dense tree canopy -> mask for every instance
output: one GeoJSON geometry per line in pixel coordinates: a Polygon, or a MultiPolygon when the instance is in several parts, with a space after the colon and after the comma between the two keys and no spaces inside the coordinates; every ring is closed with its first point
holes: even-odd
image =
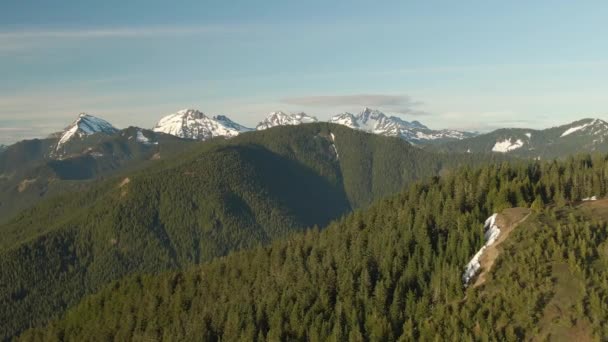
{"type": "Polygon", "coordinates": [[[91,339],[123,340],[127,339],[282,340],[322,341],[329,340],[442,340],[449,337],[465,340],[512,340],[559,333],[562,326],[558,319],[585,333],[606,338],[608,279],[601,269],[605,263],[606,225],[598,215],[569,207],[584,197],[605,196],[608,183],[608,156],[576,156],[562,162],[529,162],[492,164],[479,168],[464,167],[428,181],[415,183],[403,192],[339,219],[323,230],[314,229],[274,242],[268,246],[234,253],[199,266],[159,275],[134,275],[114,282],[98,293],[87,297],[63,317],[44,328],[31,330],[21,337],[26,340],[91,339]],[[483,242],[483,222],[491,213],[515,206],[529,207],[533,204],[536,212],[526,225],[517,230],[506,246],[489,283],[477,289],[464,289],[461,278],[463,267],[483,242]],[[555,306],[568,312],[557,319],[550,309],[555,306]],[[584,292],[564,303],[567,294],[578,289],[584,292]]]}

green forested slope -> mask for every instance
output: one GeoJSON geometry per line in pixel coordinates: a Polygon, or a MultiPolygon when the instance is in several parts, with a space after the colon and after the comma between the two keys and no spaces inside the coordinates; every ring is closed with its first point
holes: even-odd
{"type": "Polygon", "coordinates": [[[502,252],[489,278],[482,287],[470,291],[464,301],[437,307],[429,320],[421,324],[421,333],[427,336],[461,336],[465,340],[506,340],[513,341],[526,340],[579,341],[606,340],[608,336],[608,275],[605,271],[608,261],[608,203],[604,199],[600,212],[588,210],[588,204],[574,207],[560,208],[551,207],[530,217],[514,231],[507,241],[501,246],[502,252]]]}
{"type": "Polygon", "coordinates": [[[324,226],[330,221],[380,197],[397,191],[410,181],[429,176],[456,165],[478,163],[485,160],[476,156],[434,155],[413,147],[402,140],[371,135],[331,124],[313,124],[294,127],[280,127],[261,132],[248,133],[233,139],[206,142],[180,157],[159,162],[147,169],[98,183],[86,192],[66,194],[24,211],[0,228],[3,238],[0,242],[0,326],[3,336],[10,336],[27,327],[40,324],[78,301],[84,295],[95,291],[111,281],[133,272],[153,272],[184,267],[227,254],[230,250],[254,246],[315,225],[324,226]]]}
{"type": "Polygon", "coordinates": [[[159,159],[169,158],[193,146],[196,142],[133,127],[129,127],[113,135],[99,134],[88,135],[70,142],[63,147],[65,155],[59,156],[53,154],[57,138],[25,140],[9,146],[0,155],[0,223],[5,223],[21,210],[32,206],[44,199],[70,191],[78,191],[88,188],[93,180],[114,175],[121,172],[128,172],[154,163],[159,159]],[[149,143],[138,142],[138,136],[148,136],[149,143]]]}
{"type": "Polygon", "coordinates": [[[588,290],[568,303],[558,303],[565,323],[580,327],[585,334],[605,337],[607,286],[606,276],[599,271],[605,262],[606,223],[599,217],[577,212],[567,207],[568,203],[590,195],[605,196],[608,183],[608,156],[582,156],[562,162],[489,165],[480,169],[465,168],[441,178],[413,185],[407,191],[343,218],[322,231],[314,230],[275,242],[268,247],[234,253],[201,266],[160,275],[138,275],[125,278],[86,298],[62,318],[43,328],[30,331],[23,336],[24,340],[86,339],[117,340],[278,340],[324,341],[329,340],[470,340],[517,340],[554,333],[558,323],[544,310],[552,310],[548,304],[558,294],[571,288],[588,290]],[[538,213],[531,218],[531,223],[513,232],[486,285],[464,291],[461,278],[464,266],[483,242],[483,220],[492,213],[510,207],[532,205],[538,213]],[[559,271],[551,278],[553,261],[566,264],[570,274],[559,271]]]}

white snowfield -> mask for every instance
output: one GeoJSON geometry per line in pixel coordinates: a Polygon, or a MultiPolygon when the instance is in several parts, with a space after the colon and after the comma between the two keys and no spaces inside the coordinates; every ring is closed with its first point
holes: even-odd
{"type": "Polygon", "coordinates": [[[517,139],[514,143],[511,139],[504,139],[504,140],[496,142],[492,149],[493,152],[497,152],[504,153],[509,152],[522,147],[524,143],[521,139],[517,139]]]}
{"type": "Polygon", "coordinates": [[[484,236],[486,241],[479,251],[477,252],[466,266],[462,278],[464,285],[468,286],[469,281],[476,275],[480,268],[480,259],[484,252],[486,248],[494,243],[500,234],[500,230],[496,223],[497,214],[495,213],[485,221],[484,227],[486,231],[484,236]]]}
{"type": "Polygon", "coordinates": [[[571,134],[584,129],[590,126],[591,126],[595,125],[599,120],[598,119],[594,119],[594,120],[588,123],[578,126],[572,127],[563,132],[560,137],[563,137],[571,134]]]}

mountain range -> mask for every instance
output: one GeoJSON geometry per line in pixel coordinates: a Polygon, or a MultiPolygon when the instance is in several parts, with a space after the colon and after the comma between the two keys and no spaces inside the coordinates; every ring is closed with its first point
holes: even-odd
{"type": "MultiPolygon", "coordinates": [[[[267,129],[271,127],[319,122],[317,118],[302,112],[298,113],[288,113],[281,111],[271,112],[253,129],[236,123],[225,116],[216,116],[210,117],[197,110],[191,109],[186,109],[162,118],[157,124],[153,130],[170,134],[183,138],[205,140],[214,137],[232,137],[244,132],[267,129]]],[[[394,116],[388,116],[380,111],[366,108],[358,114],[344,113],[333,116],[327,122],[341,124],[353,129],[362,130],[371,133],[401,138],[411,143],[420,144],[459,140],[477,135],[475,133],[463,132],[452,130],[433,130],[417,121],[409,122],[394,116]]]]}
{"type": "Polygon", "coordinates": [[[0,157],[0,340],[12,339],[24,332],[23,340],[90,340],[100,336],[115,340],[193,339],[197,336],[210,340],[435,340],[461,332],[464,340],[521,340],[535,333],[552,334],[582,332],[600,337],[608,318],[601,315],[602,304],[607,299],[602,270],[607,265],[605,224],[595,218],[608,216],[603,207],[585,207],[581,203],[606,196],[606,155],[563,157],[579,152],[603,152],[608,125],[600,119],[586,119],[546,130],[506,129],[471,137],[445,131],[439,138],[413,141],[425,134],[441,134],[416,121],[410,122],[366,108],[359,114],[343,113],[324,123],[302,113],[274,112],[255,129],[248,129],[223,116],[211,116],[189,109],[164,117],[152,131],[132,126],[121,130],[90,114],[82,114],[63,131],[44,139],[25,140],[7,147],[0,157]],[[499,244],[511,228],[503,225],[530,219],[525,228],[514,232],[493,272],[480,265],[487,285],[466,287],[461,278],[468,261],[485,262],[474,253],[485,247],[483,222],[499,213],[494,231],[505,228],[499,244]],[[553,155],[566,160],[545,162],[537,160],[553,155]],[[521,207],[511,219],[505,209],[521,207]]]}
{"type": "MultiPolygon", "coordinates": [[[[0,222],[7,220],[19,209],[25,208],[48,196],[85,186],[88,181],[132,169],[145,167],[149,162],[160,159],[177,157],[180,153],[198,141],[229,138],[278,126],[320,122],[317,118],[301,113],[272,112],[253,129],[234,122],[224,115],[208,116],[198,110],[186,109],[163,117],[152,130],[133,127],[120,130],[105,120],[86,113],[79,114],[75,121],[62,131],[43,139],[25,140],[9,146],[0,147],[0,222]]],[[[388,116],[377,110],[366,108],[358,114],[344,113],[333,116],[327,121],[353,129],[388,137],[397,137],[432,152],[447,153],[479,153],[538,159],[559,158],[581,152],[608,152],[608,123],[600,119],[584,119],[565,125],[542,130],[506,128],[483,134],[479,134],[447,130],[433,130],[418,121],[409,122],[394,116],[388,116]]]]}
{"type": "MultiPolygon", "coordinates": [[[[600,119],[584,119],[564,125],[543,130],[519,128],[504,128],[483,134],[446,129],[440,130],[433,130],[418,121],[407,121],[395,116],[389,116],[378,110],[364,108],[360,113],[354,114],[346,112],[332,116],[327,122],[343,125],[349,128],[391,137],[397,137],[416,145],[437,151],[471,153],[500,153],[518,157],[535,158],[550,158],[559,157],[579,151],[599,152],[608,151],[608,123],[600,119]]],[[[320,122],[316,117],[301,113],[271,112],[254,128],[250,128],[233,121],[225,115],[209,116],[195,109],[185,109],[161,118],[151,131],[142,129],[137,141],[143,144],[156,144],[156,134],[166,134],[189,140],[205,141],[214,138],[231,138],[244,133],[279,126],[320,122]]],[[[106,121],[93,115],[82,113],[72,124],[62,131],[49,136],[52,143],[48,151],[41,152],[45,157],[53,159],[63,159],[84,153],[79,142],[92,135],[109,137],[118,134],[119,130],[106,121]]],[[[0,151],[10,149],[6,146],[0,146],[0,151]]]]}

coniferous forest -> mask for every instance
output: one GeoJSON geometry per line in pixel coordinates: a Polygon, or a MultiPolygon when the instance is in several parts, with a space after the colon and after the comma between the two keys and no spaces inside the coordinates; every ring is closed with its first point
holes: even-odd
{"type": "Polygon", "coordinates": [[[402,192],[337,220],[324,229],[312,229],[252,250],[240,251],[202,265],[158,275],[133,275],[111,283],[99,292],[84,299],[62,317],[41,328],[30,330],[20,337],[25,340],[149,340],[166,339],[189,340],[362,340],[381,341],[404,340],[442,340],[450,336],[465,340],[520,340],[538,336],[571,336],[579,338],[606,338],[608,279],[603,269],[607,261],[607,208],[579,205],[580,199],[591,194],[604,195],[608,184],[608,156],[576,156],[562,162],[532,162],[498,163],[478,168],[463,167],[444,176],[414,183],[402,192]],[[483,242],[483,222],[490,214],[507,208],[533,206],[533,213],[505,244],[494,273],[485,285],[477,288],[464,288],[461,277],[464,265],[483,242]]]}

